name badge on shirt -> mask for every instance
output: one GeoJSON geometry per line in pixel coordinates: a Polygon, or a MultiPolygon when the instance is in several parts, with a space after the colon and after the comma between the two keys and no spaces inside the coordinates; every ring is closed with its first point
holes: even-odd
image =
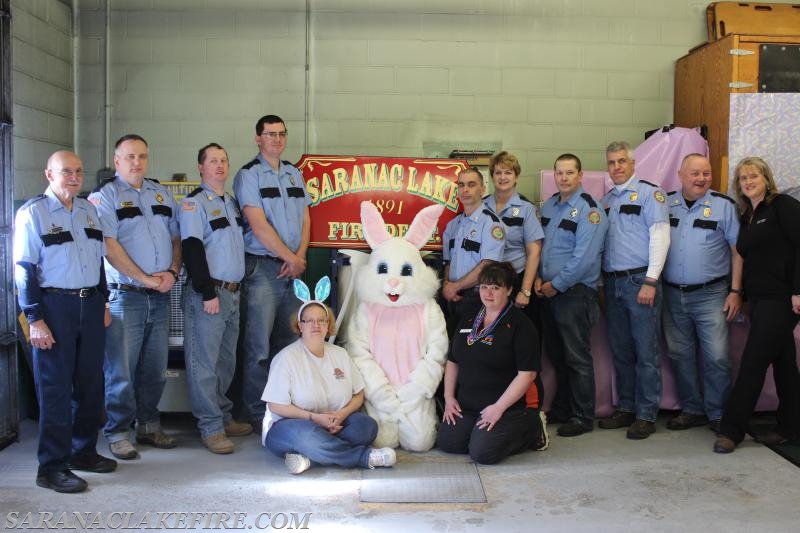
{"type": "Polygon", "coordinates": [[[467,329],[463,329],[459,330],[459,333],[467,333],[467,334],[471,332],[471,329],[469,328],[465,328],[467,329]]]}

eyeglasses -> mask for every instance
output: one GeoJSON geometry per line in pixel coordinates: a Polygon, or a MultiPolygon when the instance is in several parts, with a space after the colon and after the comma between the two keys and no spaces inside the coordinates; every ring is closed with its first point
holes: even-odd
{"type": "Polygon", "coordinates": [[[322,326],[328,325],[329,321],[328,319],[321,319],[315,320],[307,319],[303,319],[299,321],[304,324],[314,324],[322,326]]]}
{"type": "Polygon", "coordinates": [[[281,131],[277,132],[264,132],[260,135],[268,137],[272,139],[282,138],[286,138],[288,134],[288,131],[281,131]]]}
{"type": "Polygon", "coordinates": [[[52,172],[57,173],[64,177],[76,176],[77,177],[84,176],[84,169],[77,169],[75,170],[71,169],[51,170],[52,172]]]}

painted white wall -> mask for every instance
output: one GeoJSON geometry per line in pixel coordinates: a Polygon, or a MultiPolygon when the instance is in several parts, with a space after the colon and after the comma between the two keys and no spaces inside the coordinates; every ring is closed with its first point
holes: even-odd
{"type": "MultiPolygon", "coordinates": [[[[603,169],[605,144],[619,138],[638,144],[646,131],[672,121],[674,61],[706,40],[704,0],[312,0],[308,153],[414,156],[447,155],[446,149],[504,148],[518,154],[524,168],[520,192],[538,197],[538,172],[566,150],[580,155],[587,169],[603,169]]],[[[196,177],[196,150],[212,140],[228,148],[234,170],[255,155],[254,126],[257,117],[272,112],[286,119],[291,136],[285,157],[295,162],[304,151],[305,70],[305,2],[298,0],[112,0],[111,141],[126,133],[141,133],[151,144],[151,176],[165,180],[178,171],[196,177]]],[[[77,121],[78,149],[90,173],[103,166],[103,76],[104,0],[81,0],[77,121]]],[[[36,0],[35,6],[60,4],[55,0],[36,0]]]]}
{"type": "Polygon", "coordinates": [[[64,3],[53,0],[11,0],[12,24],[12,50],[13,66],[12,77],[13,105],[14,199],[26,199],[43,192],[47,185],[44,169],[48,156],[56,150],[72,148],[73,142],[73,120],[74,98],[72,74],[71,11],[64,3]]]}

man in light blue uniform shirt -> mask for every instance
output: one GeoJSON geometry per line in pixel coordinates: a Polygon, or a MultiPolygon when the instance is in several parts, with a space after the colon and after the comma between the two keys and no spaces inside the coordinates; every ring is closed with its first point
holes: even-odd
{"type": "Polygon", "coordinates": [[[306,270],[306,254],[310,237],[310,202],[301,172],[289,162],[279,159],[286,147],[288,131],[282,119],[275,115],[266,115],[257,120],[255,141],[259,148],[257,157],[242,167],[235,176],[233,189],[244,216],[244,239],[246,255],[242,297],[244,320],[243,341],[243,399],[249,420],[256,431],[261,432],[266,405],[261,399],[272,357],[297,338],[290,328],[290,317],[296,313],[300,303],[293,293],[292,282],[306,270]]]}
{"type": "Polygon", "coordinates": [[[184,350],[187,372],[187,381],[193,414],[197,420],[203,443],[212,453],[225,454],[234,452],[234,443],[227,437],[249,435],[252,431],[251,425],[237,422],[231,416],[233,404],[226,394],[234,375],[240,315],[240,283],[244,275],[245,261],[241,214],[234,198],[223,189],[229,173],[229,163],[227,153],[219,144],[211,143],[198,151],[198,168],[203,183],[180,202],[179,218],[182,241],[182,254],[188,277],[183,293],[184,329],[184,350]]]}
{"type": "Polygon", "coordinates": [[[628,427],[627,438],[639,440],[646,438],[655,431],[655,422],[660,405],[662,389],[659,336],[662,292],[660,277],[669,247],[669,224],[665,193],[656,185],[640,179],[634,175],[635,164],[633,150],[626,142],[612,142],[606,149],[608,168],[614,187],[600,200],[609,221],[602,264],[609,343],[614,359],[618,405],[611,417],[600,420],[599,427],[605,429],[628,427]]]}
{"type": "Polygon", "coordinates": [[[668,194],[668,201],[671,231],[670,248],[663,274],[664,288],[664,330],[682,409],[680,413],[667,422],[668,429],[681,430],[710,423],[712,429],[717,430],[731,383],[731,365],[728,323],[735,318],[741,308],[743,260],[736,250],[739,224],[735,202],[726,195],[710,190],[712,176],[710,162],[701,154],[690,154],[683,159],[679,172],[682,189],[668,194]],[[703,356],[703,394],[698,381],[697,343],[703,356]]]}
{"type": "Polygon", "coordinates": [[[177,279],[181,263],[181,254],[176,204],[170,192],[156,181],[146,178],[149,160],[147,141],[137,135],[125,135],[116,142],[114,157],[116,176],[100,185],[88,198],[96,207],[101,220],[107,252],[106,271],[112,320],[106,339],[105,380],[107,422],[104,429],[112,454],[117,458],[127,460],[136,458],[139,454],[128,436],[135,421],[137,442],[165,449],[176,447],[176,440],[162,431],[158,406],[165,384],[168,355],[170,300],[169,292],[177,279]]]}
{"type": "Polygon", "coordinates": [[[474,316],[480,308],[481,304],[477,289],[478,277],[483,267],[490,261],[500,261],[503,256],[505,241],[505,228],[496,215],[482,204],[485,191],[483,176],[475,167],[461,171],[457,178],[458,196],[464,211],[448,223],[443,234],[443,259],[445,263],[444,279],[442,294],[448,305],[447,329],[450,336],[463,318],[474,316]]]}
{"type": "Polygon", "coordinates": [[[102,271],[102,260],[105,249],[99,220],[94,206],[78,196],[83,182],[84,172],[81,160],[73,152],[59,151],[49,157],[45,174],[50,184],[45,193],[32,199],[22,206],[16,215],[13,252],[19,304],[28,321],[37,397],[39,404],[39,432],[37,485],[64,493],[82,492],[88,483],[71,471],[112,472],[117,466],[115,461],[101,456],[95,451],[103,412],[102,357],[106,326],[111,318],[105,310],[105,281],[102,271]]]}
{"type": "Polygon", "coordinates": [[[557,429],[560,436],[576,436],[592,430],[595,410],[595,383],[591,344],[592,329],[599,318],[599,301],[597,289],[600,273],[600,258],[608,226],[605,214],[592,196],[584,191],[581,186],[582,172],[580,159],[572,154],[562,154],[555,162],[555,184],[559,191],[545,202],[541,211],[541,220],[545,233],[540,265],[540,275],[535,282],[536,293],[542,299],[542,314],[544,343],[556,374],[557,391],[550,410],[566,415],[567,421],[557,429]]]}

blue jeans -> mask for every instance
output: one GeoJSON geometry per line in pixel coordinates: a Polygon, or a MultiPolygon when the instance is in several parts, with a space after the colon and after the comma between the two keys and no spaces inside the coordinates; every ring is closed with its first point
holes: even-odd
{"type": "Polygon", "coordinates": [[[245,277],[243,281],[242,307],[244,316],[243,345],[243,398],[250,421],[261,421],[264,417],[266,404],[261,399],[266,383],[269,367],[272,357],[298,338],[291,328],[290,318],[296,314],[301,302],[294,296],[291,279],[277,277],[282,265],[279,261],[247,255],[245,265],[245,277]]]}
{"type": "Polygon", "coordinates": [[[593,423],[595,411],[595,381],[593,361],[591,351],[591,336],[592,330],[599,317],[599,301],[597,291],[583,284],[578,284],[551,298],[541,299],[543,324],[546,325],[544,337],[545,346],[556,373],[556,380],[558,387],[552,410],[576,418],[583,424],[589,426],[593,423]]]}
{"type": "Polygon", "coordinates": [[[34,376],[39,407],[39,435],[38,456],[40,471],[56,471],[66,469],[70,458],[83,455],[90,458],[95,455],[98,432],[102,424],[103,389],[102,380],[102,354],[105,332],[103,324],[103,296],[99,293],[87,298],[71,295],[42,293],[43,319],[50,329],[55,343],[50,350],[33,349],[34,376]]]}
{"type": "Polygon", "coordinates": [[[226,394],[233,378],[236,361],[236,348],[239,331],[239,312],[240,295],[221,288],[217,289],[220,309],[218,314],[209,314],[204,311],[202,295],[195,291],[188,282],[183,289],[184,331],[184,350],[187,373],[187,384],[193,414],[198,420],[198,425],[202,439],[223,432],[225,426],[232,421],[231,411],[233,404],[226,394]]]}
{"type": "Polygon", "coordinates": [[[682,410],[692,414],[706,414],[709,420],[720,420],[731,382],[731,361],[729,353],[729,329],[723,309],[728,292],[727,282],[721,281],[711,286],[689,292],[683,292],[676,288],[665,285],[663,324],[665,337],[674,373],[682,410]],[[700,348],[703,360],[704,394],[701,393],[698,375],[697,342],[700,348]]]}
{"type": "Polygon", "coordinates": [[[129,438],[129,432],[135,420],[138,433],[151,433],[160,429],[160,414],[157,408],[164,388],[168,357],[168,341],[170,306],[170,297],[168,293],[145,293],[121,290],[112,290],[109,298],[112,321],[106,333],[104,370],[107,420],[103,433],[110,443],[129,438]]]}
{"type": "Polygon", "coordinates": [[[265,445],[276,456],[282,457],[287,453],[299,453],[310,459],[313,463],[321,465],[334,465],[351,468],[358,466],[367,468],[372,443],[377,435],[378,425],[376,421],[364,413],[357,412],[352,414],[344,421],[342,431],[332,436],[328,431],[310,420],[302,419],[282,419],[272,425],[266,436],[265,445]]]}
{"type": "Polygon", "coordinates": [[[662,284],[658,283],[653,307],[636,303],[637,295],[643,284],[645,273],[620,277],[609,276],[605,278],[605,299],[609,344],[613,355],[616,379],[616,388],[618,396],[618,410],[635,414],[637,419],[654,422],[658,413],[662,391],[662,384],[660,368],[660,348],[659,337],[662,291],[662,284]]]}

